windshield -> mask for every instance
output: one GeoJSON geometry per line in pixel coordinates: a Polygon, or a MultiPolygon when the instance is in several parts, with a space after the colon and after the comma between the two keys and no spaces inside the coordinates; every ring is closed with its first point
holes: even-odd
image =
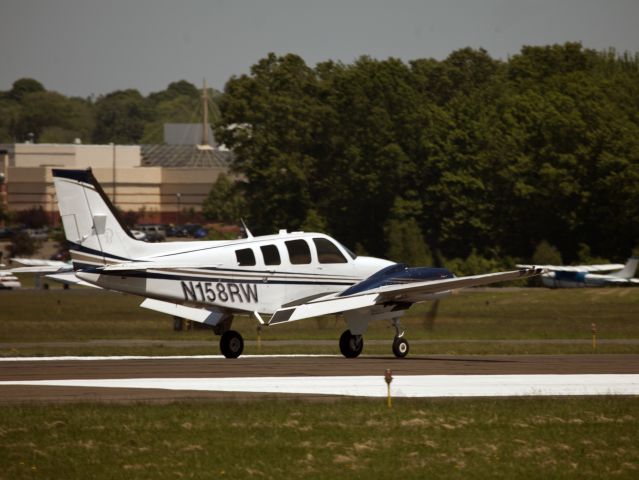
{"type": "Polygon", "coordinates": [[[353,260],[357,258],[357,255],[348,248],[342,244],[340,243],[339,243],[340,245],[348,254],[353,260]]]}

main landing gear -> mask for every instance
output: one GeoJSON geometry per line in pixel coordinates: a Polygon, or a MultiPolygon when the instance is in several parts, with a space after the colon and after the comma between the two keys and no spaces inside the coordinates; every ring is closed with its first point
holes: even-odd
{"type": "Polygon", "coordinates": [[[364,344],[362,335],[353,335],[350,330],[345,330],[342,334],[340,338],[339,343],[340,350],[344,357],[349,358],[355,358],[359,356],[363,349],[364,344]]]}
{"type": "Polygon", "coordinates": [[[242,354],[244,346],[244,342],[242,337],[240,333],[233,330],[229,330],[222,334],[220,341],[220,349],[223,355],[227,358],[238,358],[242,354]]]}
{"type": "MultiPolygon", "coordinates": [[[[364,342],[362,335],[353,335],[350,330],[345,330],[341,336],[339,342],[340,351],[345,358],[355,358],[359,356],[363,350],[364,342]]],[[[405,358],[409,352],[409,343],[404,337],[404,331],[401,326],[399,319],[395,317],[392,321],[396,334],[393,341],[392,348],[394,355],[398,358],[405,358]]]]}
{"type": "Polygon", "coordinates": [[[221,319],[213,328],[215,335],[221,335],[219,344],[221,353],[227,358],[237,358],[242,354],[244,346],[244,342],[240,333],[231,329],[233,319],[233,315],[228,314],[221,319]]]}

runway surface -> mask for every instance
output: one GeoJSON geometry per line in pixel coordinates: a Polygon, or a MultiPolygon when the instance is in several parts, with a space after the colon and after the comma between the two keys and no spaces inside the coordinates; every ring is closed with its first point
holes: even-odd
{"type": "Polygon", "coordinates": [[[245,356],[233,361],[215,356],[193,357],[127,357],[92,359],[55,358],[43,359],[0,359],[0,403],[91,401],[167,401],[198,398],[241,399],[264,396],[314,398],[346,395],[385,396],[386,386],[382,379],[387,368],[393,369],[395,395],[406,396],[446,396],[639,394],[639,355],[596,355],[412,356],[401,360],[389,357],[364,357],[353,359],[331,356],[245,356]]]}

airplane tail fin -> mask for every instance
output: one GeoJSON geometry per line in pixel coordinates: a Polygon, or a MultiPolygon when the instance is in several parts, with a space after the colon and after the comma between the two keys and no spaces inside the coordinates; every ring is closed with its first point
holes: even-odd
{"type": "Polygon", "coordinates": [[[141,254],[145,249],[146,244],[133,238],[131,232],[121,219],[117,211],[97,181],[90,168],[86,170],[73,170],[53,169],[52,171],[62,223],[67,241],[71,244],[70,250],[74,269],[107,265],[127,261],[141,254]]]}
{"type": "Polygon", "coordinates": [[[619,271],[612,273],[611,276],[615,277],[628,279],[634,277],[639,263],[639,257],[633,256],[628,259],[623,269],[619,271]]]}

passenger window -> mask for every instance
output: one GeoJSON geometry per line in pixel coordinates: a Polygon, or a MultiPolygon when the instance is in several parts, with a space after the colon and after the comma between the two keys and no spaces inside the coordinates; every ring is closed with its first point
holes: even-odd
{"type": "Polygon", "coordinates": [[[280,265],[281,261],[278,248],[274,245],[266,245],[260,247],[264,260],[264,265],[280,265]]]}
{"type": "Polygon", "coordinates": [[[292,264],[307,264],[311,263],[311,257],[309,245],[306,241],[299,239],[301,240],[293,240],[285,242],[288,252],[291,265],[292,264]]]}
{"type": "Polygon", "coordinates": [[[336,263],[347,263],[346,259],[335,244],[324,238],[314,238],[313,241],[317,249],[317,252],[319,263],[325,264],[336,263]]]}
{"type": "Polygon", "coordinates": [[[244,249],[236,250],[235,254],[238,262],[239,266],[252,266],[256,265],[255,257],[252,249],[248,248],[244,249]]]}

